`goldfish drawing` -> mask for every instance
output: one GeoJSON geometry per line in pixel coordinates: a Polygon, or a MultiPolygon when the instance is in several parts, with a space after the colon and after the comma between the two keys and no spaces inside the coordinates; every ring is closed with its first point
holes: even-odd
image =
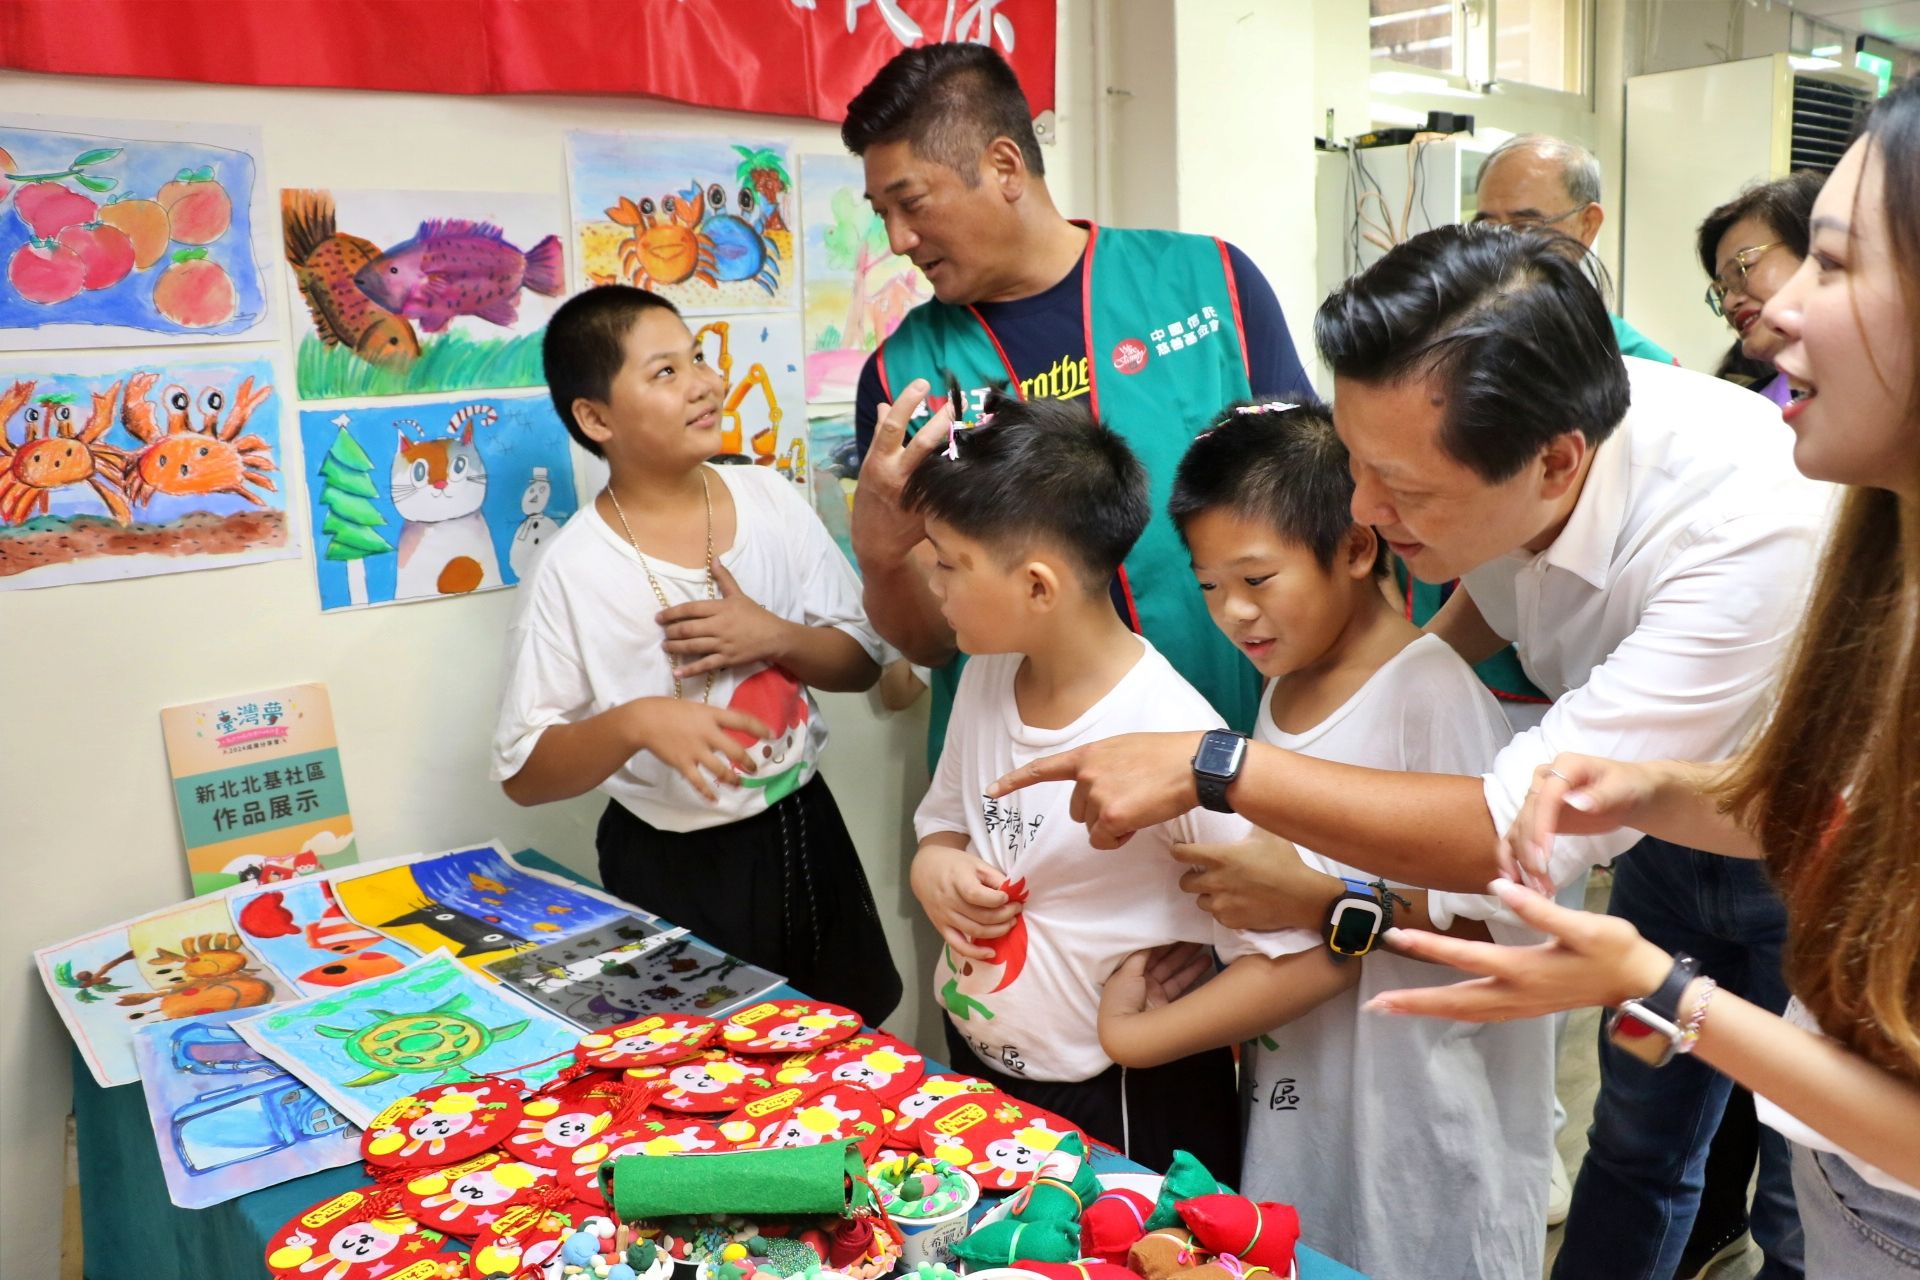
{"type": "Polygon", "coordinates": [[[547,914],[560,915],[570,913],[573,908],[563,905],[551,905],[546,908],[547,914]]]}
{"type": "Polygon", "coordinates": [[[284,249],[311,314],[316,333],[327,346],[346,346],[371,364],[407,365],[422,353],[418,336],[410,322],[368,298],[355,283],[355,273],[380,256],[378,246],[362,238],[338,232],[334,199],[323,190],[287,189],[282,191],[284,249]]]}
{"type": "MultiPolygon", "coordinates": [[[[506,890],[504,885],[497,881],[483,876],[476,872],[468,872],[468,878],[470,883],[476,891],[493,894],[504,894],[506,890]]],[[[502,905],[497,902],[490,902],[489,905],[502,905]]]]}
{"type": "Polygon", "coordinates": [[[426,333],[441,333],[456,316],[470,315],[504,327],[516,323],[520,289],[556,297],[564,290],[562,249],[558,237],[551,234],[525,253],[507,242],[501,229],[491,224],[460,219],[432,219],[422,223],[416,236],[392,247],[355,271],[354,282],[369,300],[401,316],[415,318],[426,333]]]}

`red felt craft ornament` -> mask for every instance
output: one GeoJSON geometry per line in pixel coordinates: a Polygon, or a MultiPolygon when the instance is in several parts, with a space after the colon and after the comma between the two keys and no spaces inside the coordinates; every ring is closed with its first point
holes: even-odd
{"type": "Polygon", "coordinates": [[[734,1053],[787,1055],[802,1050],[817,1050],[851,1038],[861,1027],[861,1018],[853,1011],[837,1005],[808,1001],[768,1001],[734,1013],[722,1024],[719,1043],[734,1053]]]}
{"type": "Polygon", "coordinates": [[[445,1236],[412,1220],[400,1206],[399,1188],[385,1185],[349,1190],[307,1209],[270,1236],[264,1262],[275,1280],[421,1280],[436,1274],[432,1257],[444,1243],[445,1236]]]}
{"type": "Polygon", "coordinates": [[[661,1156],[702,1152],[718,1152],[732,1149],[732,1145],[715,1126],[689,1116],[647,1112],[637,1122],[621,1129],[604,1132],[593,1142],[577,1150],[558,1172],[559,1181],[578,1199],[604,1213],[610,1206],[600,1182],[600,1171],[608,1160],[637,1155],[661,1156]]]}
{"type": "Polygon", "coordinates": [[[676,1013],[650,1015],[592,1033],[582,1038],[575,1050],[577,1062],[601,1070],[615,1070],[683,1061],[709,1045],[719,1034],[719,1023],[715,1019],[676,1013]]]}
{"type": "Polygon", "coordinates": [[[1067,1134],[1077,1132],[1069,1121],[996,1091],[953,1098],[933,1109],[917,1127],[915,1137],[921,1153],[963,1167],[978,1180],[984,1192],[1014,1191],[1031,1183],[1047,1157],[1067,1134]]]}
{"type": "Polygon", "coordinates": [[[408,1214],[423,1225],[469,1240],[500,1216],[508,1205],[538,1187],[556,1185],[555,1171],[515,1160],[497,1151],[489,1151],[449,1167],[418,1172],[401,1186],[400,1203],[408,1214]]]}
{"type": "Polygon", "coordinates": [[[924,1077],[924,1059],[917,1049],[884,1032],[865,1031],[825,1050],[810,1050],[788,1056],[773,1072],[775,1082],[783,1084],[842,1083],[864,1087],[886,1102],[906,1096],[924,1077]]]}
{"type": "Polygon", "coordinates": [[[1300,1230],[1297,1212],[1292,1206],[1268,1202],[1256,1203],[1243,1196],[1216,1194],[1179,1202],[1177,1211],[1200,1245],[1210,1253],[1231,1255],[1245,1262],[1285,1276],[1292,1267],[1300,1230]]]}
{"type": "Polygon", "coordinates": [[[362,1134],[362,1158],[376,1169],[418,1169],[453,1165],[495,1146],[518,1126],[525,1112],[519,1089],[501,1081],[481,1080],[436,1086],[396,1100],[375,1117],[362,1134]]]}
{"type": "Polygon", "coordinates": [[[963,1095],[991,1094],[998,1092],[990,1085],[974,1077],[955,1073],[942,1073],[925,1077],[912,1089],[897,1099],[892,1105],[893,1117],[888,1126],[889,1139],[904,1146],[918,1149],[918,1127],[935,1110],[963,1095]]]}
{"type": "Polygon", "coordinates": [[[751,1087],[759,1094],[722,1122],[720,1131],[743,1147],[770,1149],[799,1147],[855,1139],[863,1160],[873,1160],[885,1139],[881,1102],[868,1091],[854,1086],[828,1084],[777,1086],[754,1080],[751,1087]]]}

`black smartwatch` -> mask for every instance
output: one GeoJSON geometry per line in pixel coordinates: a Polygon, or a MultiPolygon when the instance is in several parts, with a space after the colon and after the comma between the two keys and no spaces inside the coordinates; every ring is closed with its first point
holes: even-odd
{"type": "Polygon", "coordinates": [[[1211,730],[1205,733],[1191,763],[1200,804],[1207,809],[1222,812],[1233,812],[1227,796],[1227,788],[1240,775],[1246,755],[1248,740],[1245,735],[1226,730],[1211,730]]]}
{"type": "Polygon", "coordinates": [[[1663,1066],[1675,1056],[1683,1040],[1679,1006],[1687,986],[1698,976],[1699,962],[1689,955],[1676,952],[1672,969],[1658,988],[1648,996],[1623,1001],[1610,1015],[1607,1024],[1608,1039],[1617,1047],[1654,1067],[1663,1066]]]}
{"type": "Polygon", "coordinates": [[[1387,907],[1368,882],[1343,877],[1344,890],[1331,901],[1327,920],[1323,928],[1323,935],[1337,963],[1369,953],[1388,924],[1387,907]]]}

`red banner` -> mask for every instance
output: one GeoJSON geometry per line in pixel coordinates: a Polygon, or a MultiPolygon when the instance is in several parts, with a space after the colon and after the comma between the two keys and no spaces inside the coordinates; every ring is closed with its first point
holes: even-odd
{"type": "Polygon", "coordinates": [[[741,111],[840,120],[847,102],[887,60],[908,46],[949,39],[987,43],[1009,58],[1037,115],[1055,105],[1055,0],[0,0],[0,67],[61,74],[138,77],[237,84],[371,89],[454,94],[633,94],[741,111]]]}

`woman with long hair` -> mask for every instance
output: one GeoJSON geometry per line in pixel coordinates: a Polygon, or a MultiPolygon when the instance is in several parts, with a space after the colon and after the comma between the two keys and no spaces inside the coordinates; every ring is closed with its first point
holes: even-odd
{"type": "Polygon", "coordinates": [[[1766,305],[1761,321],[1782,338],[1774,361],[1794,389],[1783,415],[1796,433],[1795,462],[1808,476],[1848,485],[1774,714],[1747,751],[1732,764],[1632,763],[1565,754],[1537,772],[1533,791],[1501,846],[1510,876],[1537,875],[1555,836],[1630,828],[1729,856],[1764,858],[1789,908],[1788,978],[1796,999],[1779,1018],[1715,988],[1711,976],[1645,941],[1627,921],[1570,910],[1505,879],[1495,889],[1524,920],[1553,936],[1541,946],[1511,949],[1395,930],[1399,950],[1483,975],[1452,986],[1383,993],[1371,1003],[1378,1011],[1482,1021],[1534,1016],[1589,1004],[1619,1007],[1609,1034],[1652,1060],[1687,1051],[1754,1091],[1763,1120],[1791,1139],[1808,1275],[1870,1280],[1920,1269],[1920,78],[1883,99],[1817,199],[1808,257],[1766,305]]]}

